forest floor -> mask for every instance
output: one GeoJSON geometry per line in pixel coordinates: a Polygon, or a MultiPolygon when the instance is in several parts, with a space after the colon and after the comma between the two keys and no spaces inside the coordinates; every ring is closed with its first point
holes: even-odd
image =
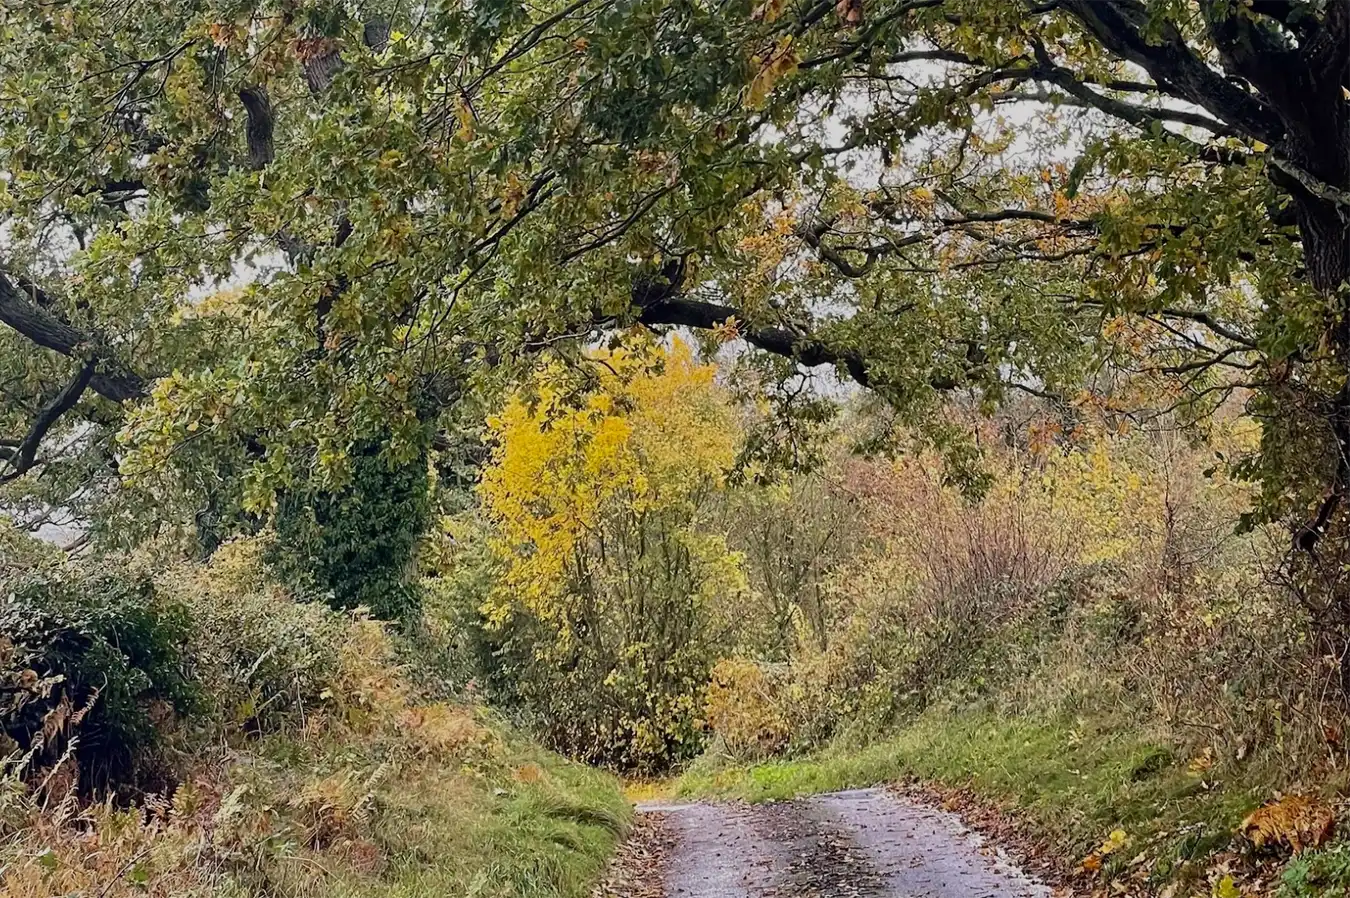
{"type": "Polygon", "coordinates": [[[1053,890],[1017,867],[1008,857],[965,826],[956,815],[886,789],[861,789],[762,804],[734,802],[639,803],[639,825],[626,853],[619,857],[602,894],[638,898],[984,898],[1048,898],[1053,890]]]}

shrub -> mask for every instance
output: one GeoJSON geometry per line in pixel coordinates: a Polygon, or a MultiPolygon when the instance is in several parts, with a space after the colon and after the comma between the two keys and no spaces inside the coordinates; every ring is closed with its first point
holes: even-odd
{"type": "Polygon", "coordinates": [[[263,559],[270,547],[268,536],[233,541],[219,548],[207,565],[173,566],[161,575],[161,583],[190,611],[195,623],[191,649],[207,698],[216,708],[211,718],[219,729],[256,734],[285,730],[335,697],[347,698],[339,687],[345,649],[353,633],[353,617],[317,601],[301,601],[295,592],[271,581],[263,559]]]}
{"type": "Polygon", "coordinates": [[[909,613],[915,592],[915,573],[897,558],[874,559],[865,567],[851,567],[842,574],[846,582],[834,586],[839,615],[822,647],[813,640],[803,640],[793,657],[787,678],[785,704],[795,747],[813,747],[824,743],[844,727],[856,723],[872,729],[892,723],[897,713],[913,700],[914,667],[927,642],[912,629],[913,621],[909,613]]]}
{"type": "Polygon", "coordinates": [[[741,614],[747,587],[740,559],[709,521],[726,484],[724,474],[735,458],[737,440],[731,407],[710,366],[698,364],[688,346],[677,342],[667,350],[648,345],[593,355],[600,373],[581,396],[572,389],[568,370],[556,366],[542,372],[530,390],[514,393],[489,427],[496,446],[479,488],[485,516],[493,527],[489,543],[501,576],[481,608],[512,671],[511,694],[543,720],[550,744],[575,757],[612,766],[658,769],[697,753],[704,735],[699,719],[707,674],[741,614]]]}
{"type": "Polygon", "coordinates": [[[1350,893],[1350,843],[1340,843],[1328,848],[1306,852],[1292,860],[1282,875],[1277,895],[1281,898],[1346,898],[1350,893]]]}
{"type": "Polygon", "coordinates": [[[726,751],[732,758],[755,760],[771,756],[786,746],[790,735],[789,724],[781,709],[782,698],[780,687],[766,667],[749,660],[732,658],[720,660],[713,668],[705,700],[706,720],[714,735],[721,740],[726,751]]]}
{"type": "Polygon", "coordinates": [[[129,573],[59,571],[22,575],[0,595],[0,681],[7,685],[0,715],[5,734],[36,759],[58,757],[67,740],[74,740],[74,755],[85,787],[134,782],[159,773],[155,756],[159,743],[158,725],[174,715],[186,713],[198,704],[199,692],[183,650],[192,632],[187,610],[179,603],[163,600],[149,579],[129,573]]]}
{"type": "Polygon", "coordinates": [[[860,516],[861,504],[831,476],[842,466],[836,457],[825,471],[786,475],[758,483],[741,483],[728,492],[726,529],[731,548],[743,557],[751,591],[737,628],[739,641],[757,656],[776,661],[787,660],[800,639],[824,649],[837,622],[830,599],[829,580],[860,549],[865,537],[860,516]]]}
{"type": "Polygon", "coordinates": [[[1200,751],[1207,747],[1236,762],[1259,754],[1314,759],[1342,740],[1336,660],[1319,657],[1307,615],[1291,596],[1270,584],[1263,570],[1273,557],[1271,535],[1234,533],[1246,488],[1212,470],[1213,451],[1164,434],[1101,438],[1048,452],[991,452],[992,483],[982,499],[973,502],[943,480],[941,469],[921,455],[893,461],[839,461],[826,475],[859,503],[850,554],[833,565],[821,582],[824,630],[799,625],[783,688],[793,747],[812,747],[851,729],[873,733],[935,702],[996,702],[1003,711],[1070,711],[1120,704],[1168,728],[1179,749],[1200,751]]]}

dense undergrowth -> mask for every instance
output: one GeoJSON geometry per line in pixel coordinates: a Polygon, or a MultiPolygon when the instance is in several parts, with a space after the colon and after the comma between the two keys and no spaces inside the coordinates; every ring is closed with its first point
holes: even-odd
{"type": "Polygon", "coordinates": [[[92,575],[32,544],[7,555],[5,612],[26,627],[6,627],[0,646],[0,714],[9,748],[0,773],[0,893],[18,898],[51,896],[427,896],[583,896],[628,822],[628,810],[611,776],[559,759],[485,709],[427,688],[432,677],[410,645],[367,617],[304,601],[270,581],[258,562],[262,546],[248,540],[219,549],[210,565],[153,566],[140,559],[92,575]]]}
{"type": "Polygon", "coordinates": [[[802,438],[800,466],[769,458],[772,410],[739,402],[686,344],[635,343],[595,355],[602,374],[546,369],[487,422],[490,448],[476,495],[439,487],[437,469],[395,481],[425,485],[436,526],[412,541],[391,502],[356,505],[290,532],[292,555],[278,554],[275,527],[216,548],[207,563],[184,562],[183,546],[69,558],[0,530],[7,565],[0,604],[0,714],[8,757],[0,815],[0,886],[22,898],[51,894],[317,895],[581,896],[626,825],[627,809],[611,776],[565,762],[537,745],[626,774],[682,774],[684,793],[760,799],[918,777],[998,806],[1081,878],[1108,892],[1230,898],[1282,888],[1292,898],[1339,894],[1347,850],[1335,827],[1345,808],[1347,710],[1339,628],[1283,565],[1289,534],[1245,520],[1251,489],[1228,464],[1260,435],[1244,416],[1217,416],[1202,435],[1164,417],[1140,428],[1090,409],[1012,408],[989,420],[950,410],[978,435],[984,457],[960,480],[938,456],[886,430],[884,419],[861,403],[802,438]],[[351,607],[362,586],[330,587],[378,557],[387,624],[351,607]],[[852,451],[879,442],[909,449],[895,458],[852,451]],[[296,574],[296,557],[326,563],[296,574]]]}

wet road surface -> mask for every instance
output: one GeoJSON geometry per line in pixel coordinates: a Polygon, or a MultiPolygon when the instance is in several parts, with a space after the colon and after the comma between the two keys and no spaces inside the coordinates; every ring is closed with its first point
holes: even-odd
{"type": "Polygon", "coordinates": [[[1021,871],[962,824],[955,815],[926,806],[879,788],[820,795],[792,801],[760,805],[703,802],[640,805],[638,811],[660,815],[670,843],[664,866],[664,891],[667,898],[1049,898],[1051,890],[1021,871]]]}

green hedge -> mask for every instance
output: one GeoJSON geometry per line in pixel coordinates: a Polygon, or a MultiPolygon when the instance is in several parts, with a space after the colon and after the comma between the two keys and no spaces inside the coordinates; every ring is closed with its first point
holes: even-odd
{"type": "Polygon", "coordinates": [[[193,627],[185,606],[161,598],[149,578],[120,572],[61,571],[25,574],[6,584],[0,595],[0,703],[0,728],[36,764],[52,762],[72,746],[85,788],[115,785],[145,778],[155,763],[158,737],[166,718],[182,715],[197,707],[200,697],[185,650],[193,627]]]}

